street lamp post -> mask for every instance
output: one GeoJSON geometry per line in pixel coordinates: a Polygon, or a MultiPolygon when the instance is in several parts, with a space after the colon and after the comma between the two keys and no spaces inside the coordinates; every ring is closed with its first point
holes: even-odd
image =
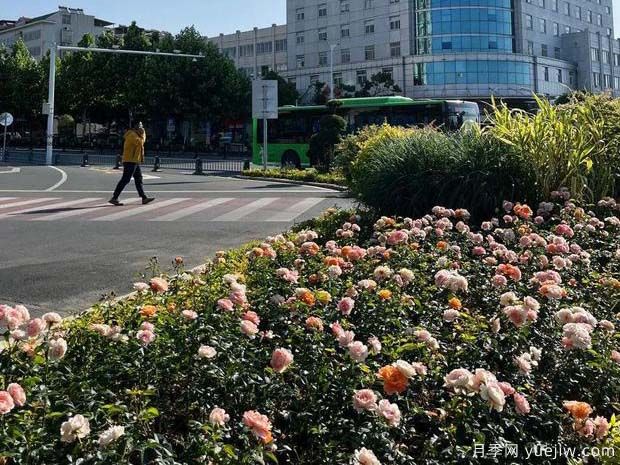
{"type": "Polygon", "coordinates": [[[54,108],[55,90],[56,68],[56,56],[58,51],[90,52],[134,55],[151,56],[162,56],[182,58],[192,58],[194,62],[199,58],[206,58],[202,55],[183,54],[176,50],[172,53],[153,52],[132,50],[123,50],[116,48],[108,49],[84,47],[64,46],[60,46],[54,43],[50,49],[49,83],[47,109],[48,113],[47,128],[46,165],[51,166],[53,163],[53,145],[54,123],[54,108]]]}
{"type": "Polygon", "coordinates": [[[334,87],[334,51],[337,47],[339,45],[335,44],[331,44],[333,45],[330,45],[330,100],[333,100],[335,96],[334,87]]]}

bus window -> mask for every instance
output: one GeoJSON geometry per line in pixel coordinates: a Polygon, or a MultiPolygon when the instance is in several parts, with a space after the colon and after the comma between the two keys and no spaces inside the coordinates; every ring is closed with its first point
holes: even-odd
{"type": "Polygon", "coordinates": [[[449,130],[457,130],[464,126],[480,123],[480,113],[478,105],[473,102],[446,102],[446,117],[445,124],[449,130]]]}
{"type": "Polygon", "coordinates": [[[443,119],[441,113],[441,104],[416,105],[407,105],[395,107],[393,109],[389,120],[390,124],[405,127],[421,127],[432,124],[437,126],[442,124],[443,119]]]}
{"type": "Polygon", "coordinates": [[[386,108],[379,109],[367,110],[362,110],[353,112],[352,118],[353,124],[355,130],[360,129],[369,125],[381,125],[389,120],[389,114],[390,110],[386,108]]]}

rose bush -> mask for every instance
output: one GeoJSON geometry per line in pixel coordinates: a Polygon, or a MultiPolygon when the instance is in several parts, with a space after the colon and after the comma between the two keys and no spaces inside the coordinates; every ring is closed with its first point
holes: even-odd
{"type": "MultiPolygon", "coordinates": [[[[479,464],[475,444],[559,444],[578,447],[611,447],[619,457],[620,429],[615,419],[620,403],[620,247],[619,205],[609,198],[586,210],[557,193],[555,203],[542,203],[537,209],[505,203],[504,215],[476,226],[468,224],[469,212],[438,207],[422,219],[392,218],[332,211],[294,231],[227,253],[221,252],[206,266],[188,273],[177,259],[177,274],[136,283],[136,295],[118,302],[103,302],[88,313],[64,322],[54,313],[33,320],[24,306],[0,306],[0,322],[4,336],[0,361],[0,459],[6,464],[254,464],[479,464]]],[[[564,463],[562,459],[523,456],[508,460],[500,456],[489,463],[564,463]]]]}

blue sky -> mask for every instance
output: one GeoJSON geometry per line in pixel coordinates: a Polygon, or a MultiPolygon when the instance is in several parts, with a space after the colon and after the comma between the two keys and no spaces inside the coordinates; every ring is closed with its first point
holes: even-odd
{"type": "Polygon", "coordinates": [[[286,16],[286,0],[0,0],[0,19],[15,19],[21,16],[33,17],[56,10],[59,4],[65,6],[84,9],[87,14],[91,14],[114,23],[127,24],[134,20],[142,27],[164,30],[175,33],[186,26],[194,24],[203,35],[213,36],[221,33],[229,33],[250,28],[269,26],[274,23],[284,24],[286,16]]]}
{"type": "MultiPolygon", "coordinates": [[[[135,19],[143,27],[177,32],[183,27],[194,23],[203,35],[213,36],[221,33],[231,33],[238,29],[243,30],[250,29],[255,26],[268,26],[273,23],[284,24],[286,15],[285,8],[286,0],[0,0],[1,4],[0,19],[12,19],[22,16],[35,16],[55,10],[59,3],[72,7],[79,7],[92,14],[112,22],[126,24],[135,19]]],[[[613,0],[616,37],[620,36],[620,0],[613,0]]]]}

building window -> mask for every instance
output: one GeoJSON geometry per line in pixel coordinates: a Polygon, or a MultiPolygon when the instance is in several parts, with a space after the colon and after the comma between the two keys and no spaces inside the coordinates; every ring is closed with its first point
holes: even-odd
{"type": "Polygon", "coordinates": [[[539,28],[541,33],[545,33],[547,32],[546,27],[546,20],[542,18],[539,18],[539,28]]]}
{"type": "Polygon", "coordinates": [[[559,24],[557,23],[553,23],[553,35],[555,36],[559,36],[560,34],[559,24]]]}
{"type": "Polygon", "coordinates": [[[257,43],[257,55],[272,53],[273,49],[273,43],[271,42],[259,42],[261,43],[257,43]]]}
{"type": "Polygon", "coordinates": [[[393,16],[391,17],[390,18],[390,29],[393,30],[399,30],[400,28],[401,23],[400,22],[400,16],[393,16]]]}
{"type": "Polygon", "coordinates": [[[400,57],[401,55],[401,43],[399,42],[394,42],[390,43],[390,56],[393,57],[400,57]]]}
{"type": "Polygon", "coordinates": [[[358,85],[360,86],[364,86],[364,85],[367,81],[367,71],[365,70],[358,70],[356,74],[356,80],[358,85]]]}
{"type": "Polygon", "coordinates": [[[370,60],[374,60],[375,58],[375,45],[365,46],[365,60],[369,61],[370,60]]]}
{"type": "Polygon", "coordinates": [[[527,41],[527,54],[530,55],[534,55],[534,43],[531,41],[527,41]]]}
{"type": "Polygon", "coordinates": [[[327,52],[320,52],[319,55],[319,63],[318,61],[319,66],[324,67],[322,66],[327,66],[328,62],[328,59],[327,52]]]}
{"type": "Polygon", "coordinates": [[[557,82],[562,83],[563,83],[563,76],[562,69],[558,69],[557,72],[557,82]]]}
{"type": "Polygon", "coordinates": [[[580,20],[582,19],[581,11],[581,7],[579,6],[575,6],[575,17],[580,20]]]}
{"type": "Polygon", "coordinates": [[[598,26],[602,26],[603,22],[602,20],[602,16],[601,14],[597,14],[597,24],[598,26]]]}
{"type": "Polygon", "coordinates": [[[609,64],[610,60],[610,52],[605,50],[603,50],[602,53],[602,63],[605,64],[609,64]]]}
{"type": "Polygon", "coordinates": [[[71,15],[62,15],[62,24],[65,25],[71,25],[71,15]]]}
{"type": "Polygon", "coordinates": [[[299,21],[303,21],[305,18],[305,13],[304,8],[298,8],[296,11],[296,20],[299,21]]]}
{"type": "Polygon", "coordinates": [[[591,60],[595,62],[599,62],[600,61],[600,57],[598,48],[591,47],[591,60]]]}
{"type": "Polygon", "coordinates": [[[541,8],[545,8],[545,0],[538,0],[538,4],[541,8]]]}
{"type": "Polygon", "coordinates": [[[618,54],[614,53],[614,65],[616,66],[620,66],[620,54],[618,54]]]}
{"type": "Polygon", "coordinates": [[[607,28],[606,30],[606,34],[608,37],[612,35],[612,31],[611,28],[607,28]]]}
{"type": "Polygon", "coordinates": [[[611,8],[608,6],[606,6],[605,9],[607,15],[611,15],[611,8]]]}
{"type": "Polygon", "coordinates": [[[341,72],[336,72],[333,75],[333,79],[335,89],[336,88],[342,87],[343,83],[343,79],[342,74],[341,72]]]}
{"type": "Polygon", "coordinates": [[[544,80],[547,82],[549,82],[549,69],[548,67],[544,67],[544,80]]]}
{"type": "Polygon", "coordinates": [[[327,17],[327,4],[320,4],[318,7],[318,14],[319,18],[326,17],[327,17]]]}
{"type": "Polygon", "coordinates": [[[592,23],[592,12],[593,11],[589,10],[587,12],[587,21],[590,23],[592,23]]]}
{"type": "Polygon", "coordinates": [[[237,48],[235,47],[229,47],[227,48],[223,48],[222,50],[222,54],[230,58],[235,58],[236,56],[237,48]]]}
{"type": "Polygon", "coordinates": [[[37,30],[35,31],[27,32],[23,34],[22,38],[24,42],[28,42],[38,40],[42,39],[41,38],[41,30],[37,30]]]}
{"type": "Polygon", "coordinates": [[[557,59],[561,59],[561,49],[558,47],[554,47],[554,57],[557,59]]]}
{"type": "Polygon", "coordinates": [[[341,52],[341,63],[350,63],[351,59],[350,50],[348,49],[342,49],[341,52]]]}
{"type": "Polygon", "coordinates": [[[374,7],[374,0],[364,0],[364,9],[370,9],[374,7]]]}
{"type": "Polygon", "coordinates": [[[315,83],[319,82],[320,75],[316,74],[314,74],[310,76],[310,82],[311,84],[315,84],[315,83]]]}
{"type": "Polygon", "coordinates": [[[393,68],[383,68],[381,72],[388,77],[389,77],[390,80],[393,80],[393,68]]]}
{"type": "Polygon", "coordinates": [[[340,3],[340,12],[342,13],[346,13],[350,11],[350,1],[348,0],[341,0],[340,3]]]}
{"type": "Polygon", "coordinates": [[[297,68],[304,68],[305,66],[305,55],[297,55],[296,58],[296,64],[297,68]]]}
{"type": "Polygon", "coordinates": [[[614,89],[620,89],[620,77],[615,76],[614,79],[614,89]]]}
{"type": "Polygon", "coordinates": [[[571,30],[570,26],[566,25],[564,29],[566,34],[570,34],[571,30]]]}
{"type": "Polygon", "coordinates": [[[318,31],[318,40],[321,41],[326,41],[328,40],[327,29],[325,28],[320,28],[318,31]]]}
{"type": "Polygon", "coordinates": [[[341,28],[341,36],[342,38],[346,38],[350,37],[350,29],[349,25],[343,25],[341,28]]]}
{"type": "Polygon", "coordinates": [[[548,46],[545,44],[541,44],[541,54],[543,57],[547,57],[548,55],[548,46]]]}
{"type": "Polygon", "coordinates": [[[288,70],[288,66],[286,63],[276,64],[276,70],[278,73],[285,72],[288,70]]]}
{"type": "Polygon", "coordinates": [[[531,15],[527,14],[525,16],[525,20],[526,28],[532,30],[533,28],[533,19],[531,15]]]}
{"type": "Polygon", "coordinates": [[[304,43],[305,41],[305,37],[303,32],[297,32],[296,35],[296,43],[299,45],[304,43]]]}
{"type": "Polygon", "coordinates": [[[366,21],[365,22],[365,34],[372,34],[375,32],[375,28],[374,21],[370,20],[366,21]]]}
{"type": "Polygon", "coordinates": [[[252,44],[249,44],[245,45],[241,45],[239,48],[239,57],[245,57],[254,56],[254,45],[252,44]]]}
{"type": "Polygon", "coordinates": [[[570,16],[570,4],[568,2],[564,2],[563,5],[563,13],[568,16],[570,16]]]}
{"type": "Polygon", "coordinates": [[[558,10],[558,0],[552,0],[551,2],[552,6],[552,10],[557,12],[558,10]]]}
{"type": "Polygon", "coordinates": [[[285,39],[280,39],[275,41],[275,51],[278,52],[282,52],[287,50],[287,40],[285,39]]]}
{"type": "Polygon", "coordinates": [[[596,87],[600,87],[600,73],[594,72],[592,76],[593,78],[593,86],[596,87]]]}
{"type": "Polygon", "coordinates": [[[607,89],[611,88],[611,76],[608,74],[604,74],[603,77],[603,87],[607,89]]]}
{"type": "Polygon", "coordinates": [[[388,3],[393,4],[400,3],[400,0],[390,0],[390,2],[388,3]]]}

